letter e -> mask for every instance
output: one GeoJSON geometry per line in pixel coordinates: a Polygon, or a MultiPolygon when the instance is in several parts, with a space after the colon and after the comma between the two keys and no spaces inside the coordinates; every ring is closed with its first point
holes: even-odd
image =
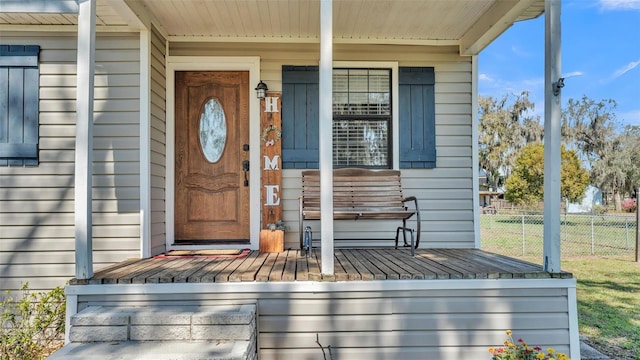
{"type": "Polygon", "coordinates": [[[266,193],[266,202],[265,206],[278,206],[280,203],[280,199],[278,195],[279,189],[279,185],[265,185],[266,193]]]}

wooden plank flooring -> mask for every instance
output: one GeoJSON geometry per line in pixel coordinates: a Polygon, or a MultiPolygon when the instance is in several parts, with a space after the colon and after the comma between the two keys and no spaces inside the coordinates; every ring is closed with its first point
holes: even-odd
{"type": "Polygon", "coordinates": [[[254,250],[244,257],[173,257],[142,259],[130,259],[110,266],[96,272],[90,280],[71,279],[70,285],[93,284],[194,283],[309,281],[321,281],[422,280],[509,278],[572,278],[570,273],[551,274],[543,271],[541,266],[520,260],[475,249],[417,249],[415,257],[411,257],[408,250],[380,249],[336,249],[334,261],[335,265],[333,276],[323,276],[320,271],[321,261],[319,249],[309,256],[302,255],[299,250],[287,250],[282,253],[260,253],[254,250]]]}

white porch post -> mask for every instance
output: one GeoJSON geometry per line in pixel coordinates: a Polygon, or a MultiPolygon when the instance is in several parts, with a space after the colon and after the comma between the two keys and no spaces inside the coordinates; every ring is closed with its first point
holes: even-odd
{"type": "Polygon", "coordinates": [[[560,94],[561,60],[561,22],[560,18],[561,0],[545,0],[545,107],[544,140],[544,227],[543,263],[545,272],[557,273],[561,271],[560,261],[561,201],[560,185],[561,181],[561,98],[560,94]]]}
{"type": "Polygon", "coordinates": [[[93,274],[92,243],[92,171],[93,149],[93,118],[95,34],[96,0],[79,0],[78,22],[77,69],[77,109],[75,155],[75,246],[76,279],[89,279],[93,274]]]}
{"type": "MultiPolygon", "coordinates": [[[[472,165],[473,183],[472,181],[473,194],[479,194],[479,144],[479,135],[478,126],[479,120],[478,111],[479,107],[478,102],[478,81],[479,77],[478,66],[478,56],[473,54],[472,59],[472,110],[472,149],[472,165]]],[[[481,249],[480,224],[480,201],[479,196],[474,196],[473,199],[474,238],[475,246],[477,249],[481,249]]]]}
{"type": "Polygon", "coordinates": [[[333,208],[333,167],[332,150],[333,146],[332,137],[332,23],[332,0],[321,0],[320,7],[320,49],[319,84],[319,157],[320,178],[321,206],[321,273],[325,275],[334,275],[334,249],[333,208]]]}
{"type": "Polygon", "coordinates": [[[150,108],[151,86],[150,82],[151,52],[151,32],[145,29],[140,31],[140,140],[140,243],[140,257],[145,258],[151,257],[151,182],[150,178],[151,168],[150,131],[150,108]]]}

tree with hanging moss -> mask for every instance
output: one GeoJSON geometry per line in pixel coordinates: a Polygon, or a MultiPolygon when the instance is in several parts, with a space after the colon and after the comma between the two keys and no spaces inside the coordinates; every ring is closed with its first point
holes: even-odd
{"type": "Polygon", "coordinates": [[[494,188],[498,188],[504,185],[504,180],[510,176],[516,156],[526,144],[542,140],[543,130],[539,117],[534,115],[534,103],[530,101],[528,92],[525,91],[517,95],[506,94],[500,98],[479,96],[479,123],[478,127],[479,141],[479,166],[486,172],[489,185],[494,188]]]}
{"type": "Polygon", "coordinates": [[[586,161],[590,170],[591,183],[600,188],[603,192],[613,194],[615,209],[620,212],[621,206],[621,200],[625,192],[634,185],[628,183],[634,176],[633,168],[639,165],[633,158],[634,140],[634,129],[628,129],[620,133],[620,123],[616,117],[617,103],[612,99],[596,101],[584,96],[579,100],[569,99],[566,107],[562,113],[562,131],[564,141],[571,147],[577,149],[581,158],[586,161]]]}
{"type": "Polygon", "coordinates": [[[628,162],[623,170],[624,170],[626,178],[624,191],[630,195],[634,194],[637,188],[640,187],[640,126],[630,125],[626,125],[620,137],[620,142],[622,145],[623,152],[628,160],[628,162]]]}
{"type": "MultiPolygon", "coordinates": [[[[544,147],[542,143],[533,143],[524,147],[516,158],[512,174],[506,181],[506,187],[505,198],[511,202],[524,205],[532,205],[539,201],[543,201],[544,177],[544,147]]],[[[568,150],[562,145],[561,154],[561,195],[563,199],[572,202],[580,202],[584,196],[585,191],[589,183],[589,174],[583,166],[577,156],[575,151],[568,150]]]]}

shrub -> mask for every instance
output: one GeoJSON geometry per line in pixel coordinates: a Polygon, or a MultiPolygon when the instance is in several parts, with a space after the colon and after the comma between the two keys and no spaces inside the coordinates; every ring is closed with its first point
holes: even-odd
{"type": "Polygon", "coordinates": [[[65,308],[66,304],[63,287],[57,287],[48,292],[29,292],[27,283],[21,288],[22,297],[17,300],[11,297],[7,291],[7,299],[1,302],[0,325],[0,359],[7,360],[30,360],[43,359],[62,345],[65,325],[65,308]]]}
{"type": "Polygon", "coordinates": [[[622,201],[622,210],[629,213],[633,213],[636,211],[637,207],[636,201],[633,199],[624,199],[626,200],[622,201]]]}
{"type": "Polygon", "coordinates": [[[592,209],[592,212],[593,214],[602,215],[606,214],[608,211],[607,207],[600,205],[594,205],[592,209]]]}
{"type": "Polygon", "coordinates": [[[540,347],[530,347],[523,339],[518,339],[516,344],[513,340],[511,330],[505,330],[508,338],[504,343],[504,347],[493,348],[489,348],[489,351],[492,355],[491,360],[540,360],[556,359],[561,360],[571,360],[565,354],[556,352],[553,348],[550,348],[544,353],[540,347]]]}

